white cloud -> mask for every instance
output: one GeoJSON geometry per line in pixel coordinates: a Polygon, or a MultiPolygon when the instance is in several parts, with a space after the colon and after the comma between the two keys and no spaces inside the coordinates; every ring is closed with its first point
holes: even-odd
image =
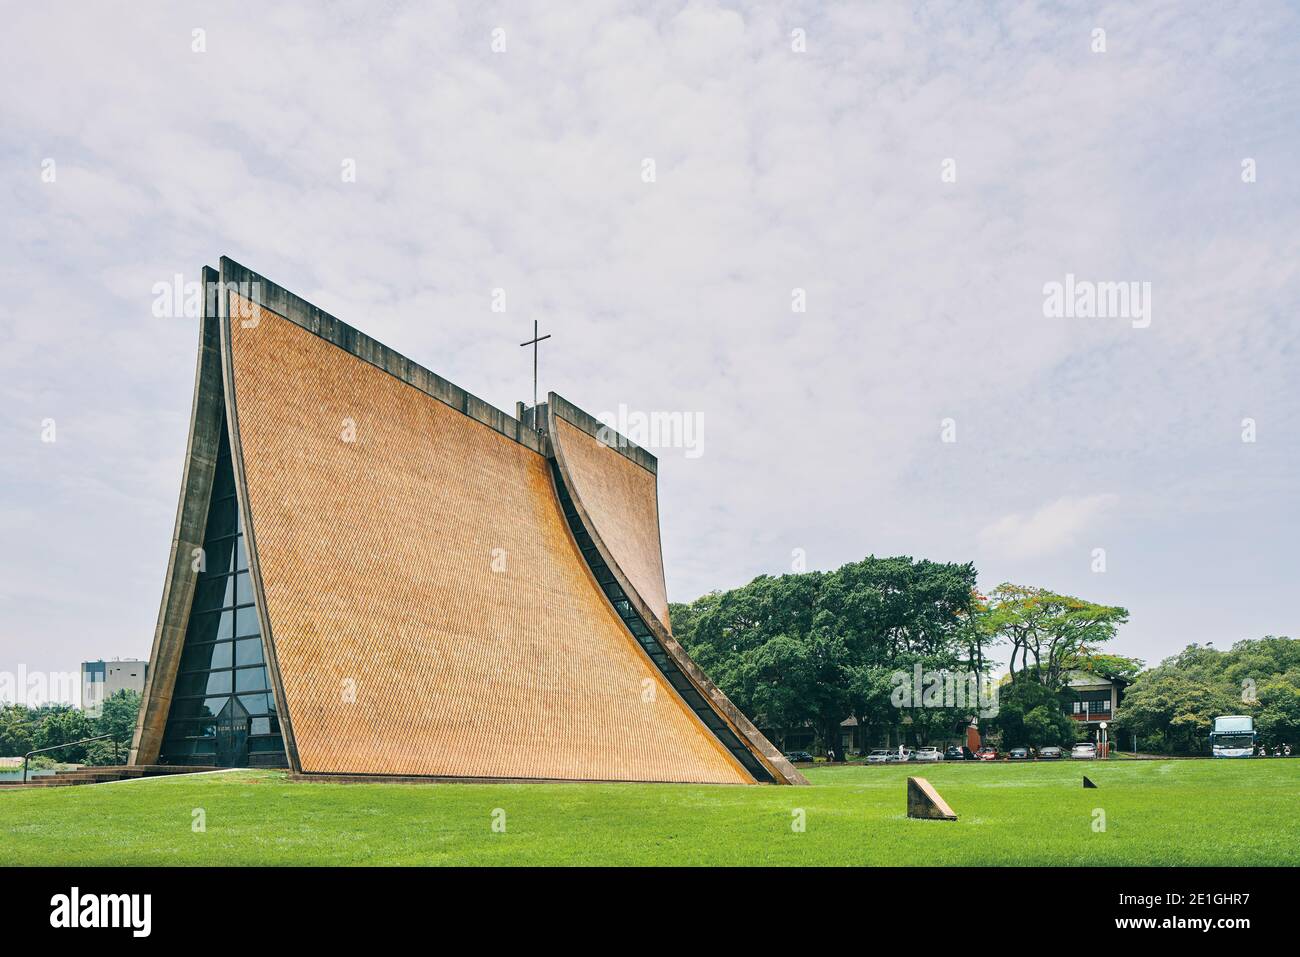
{"type": "Polygon", "coordinates": [[[1016,559],[1031,559],[1050,554],[1078,543],[1083,532],[1096,531],[1098,521],[1118,504],[1119,496],[1110,493],[1077,497],[1066,496],[1045,504],[1033,511],[1007,514],[981,529],[979,533],[980,544],[984,549],[998,557],[1016,559]]]}
{"type": "MultiPolygon", "coordinates": [[[[358,16],[245,2],[202,8],[208,53],[189,52],[194,10],[173,3],[134,3],[129,18],[102,4],[19,5],[7,12],[0,48],[1,341],[0,508],[33,516],[0,553],[0,577],[78,602],[0,598],[0,660],[145,654],[152,631],[183,454],[196,336],[193,325],[150,317],[151,285],[228,254],[507,411],[531,391],[531,365],[518,345],[536,317],[554,336],[542,353],[542,383],[593,411],[617,407],[702,413],[709,441],[699,460],[664,451],[660,482],[669,594],[676,601],[787,568],[791,548],[806,548],[812,567],[829,567],[873,552],[980,561],[983,574],[1078,591],[1121,588],[1153,648],[1216,638],[1187,608],[1178,557],[1221,552],[1225,533],[1261,543],[1251,583],[1296,578],[1294,476],[1299,473],[1300,193],[1289,170],[1299,149],[1300,13],[1284,4],[1219,5],[1187,18],[1175,2],[1112,6],[1086,18],[1051,5],[768,4],[524,5],[493,13],[449,4],[387,4],[358,16]],[[1066,490],[1113,489],[1131,514],[1111,535],[1111,572],[1078,581],[1035,543],[1066,537],[1072,515],[1025,510],[1066,490]],[[1152,328],[1042,317],[1042,285],[1065,276],[1151,282],[1158,306],[1152,328]],[[33,423],[53,415],[67,444],[41,449],[33,423]],[[1145,547],[1166,556],[1127,581],[1125,557],[1145,547]],[[1109,53],[1088,52],[1093,20],[1106,24],[1109,53]],[[1257,419],[1260,442],[1242,446],[1241,417],[1257,419]],[[1241,157],[1258,159],[1259,182],[1240,183],[1241,157]],[[957,420],[958,443],[940,444],[939,420],[957,420]],[[791,288],[807,289],[808,312],[790,313],[791,288]],[[509,313],[489,311],[494,287],[507,289],[509,313]],[[495,26],[508,29],[508,53],[489,50],[495,26]],[[40,182],[42,158],[57,159],[58,182],[40,182]],[[645,156],[658,161],[658,183],[640,181],[645,156]],[[342,159],[357,160],[357,183],[340,182],[342,159]],[[794,26],[807,31],[808,52],[790,51],[794,26]],[[957,160],[957,183],[939,179],[946,157],[957,160]]],[[[1221,594],[1222,616],[1285,632],[1290,606],[1221,594]]]]}

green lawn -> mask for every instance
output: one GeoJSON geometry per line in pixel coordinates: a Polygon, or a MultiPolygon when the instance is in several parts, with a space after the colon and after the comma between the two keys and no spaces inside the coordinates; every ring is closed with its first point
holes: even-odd
{"type": "Polygon", "coordinates": [[[53,865],[320,864],[476,864],[887,865],[1010,864],[1077,865],[1300,865],[1300,761],[1157,761],[818,768],[807,772],[812,788],[661,785],[455,784],[432,785],[292,783],[276,772],[237,772],[45,790],[0,791],[0,831],[4,863],[53,865]],[[905,818],[905,778],[909,773],[927,776],[959,814],[959,822],[916,821],[905,818]],[[494,809],[505,810],[505,833],[492,831],[494,809]],[[793,832],[794,809],[804,809],[806,831],[793,832]],[[192,832],[194,810],[205,813],[206,832],[192,832]],[[1094,808],[1105,812],[1105,832],[1094,832],[1094,808]],[[1083,772],[1100,785],[1097,791],[1080,787],[1083,772]]]}

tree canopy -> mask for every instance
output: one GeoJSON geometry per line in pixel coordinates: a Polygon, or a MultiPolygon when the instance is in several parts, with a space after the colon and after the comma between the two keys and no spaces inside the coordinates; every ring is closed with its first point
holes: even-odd
{"type": "Polygon", "coordinates": [[[982,614],[982,625],[995,642],[1004,642],[1010,646],[1008,665],[1013,680],[1021,671],[1032,672],[1048,689],[1059,690],[1067,683],[1069,672],[1087,664],[1104,661],[1095,654],[1098,647],[1114,638],[1120,626],[1128,621],[1128,611],[1120,607],[1102,605],[1042,588],[1003,583],[994,589],[982,614]]]}
{"type": "Polygon", "coordinates": [[[106,734],[114,735],[112,739],[85,745],[71,745],[50,753],[50,758],[59,761],[105,765],[125,760],[135,728],[141,697],[136,691],[121,690],[105,700],[99,717],[92,717],[68,704],[44,705],[35,709],[17,704],[0,705],[0,755],[20,756],[31,750],[45,748],[106,734]]]}
{"type": "MultiPolygon", "coordinates": [[[[974,565],[944,564],[904,557],[878,558],[872,556],[832,571],[760,577],[733,591],[709,594],[688,606],[675,605],[670,608],[676,635],[697,662],[741,709],[779,733],[801,725],[814,725],[824,742],[837,742],[837,728],[846,717],[854,716],[863,724],[896,724],[900,716],[891,701],[892,675],[921,663],[928,669],[958,669],[970,654],[969,620],[976,607],[974,565]]],[[[954,715],[916,709],[916,732],[924,735],[929,724],[951,725],[954,715]]]]}
{"type": "Polygon", "coordinates": [[[1125,735],[1136,733],[1141,750],[1162,753],[1206,753],[1207,737],[1216,716],[1238,714],[1252,715],[1263,742],[1271,746],[1282,743],[1300,744],[1300,640],[1269,636],[1260,639],[1239,641],[1228,652],[1195,643],[1138,676],[1126,693],[1115,723],[1125,735]]]}

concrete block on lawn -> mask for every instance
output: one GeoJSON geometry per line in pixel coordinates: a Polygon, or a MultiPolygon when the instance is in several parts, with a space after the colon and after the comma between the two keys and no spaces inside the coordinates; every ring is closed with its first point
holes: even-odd
{"type": "Polygon", "coordinates": [[[907,814],[908,818],[957,821],[957,816],[942,797],[926,779],[918,777],[908,777],[907,782],[907,814]]]}

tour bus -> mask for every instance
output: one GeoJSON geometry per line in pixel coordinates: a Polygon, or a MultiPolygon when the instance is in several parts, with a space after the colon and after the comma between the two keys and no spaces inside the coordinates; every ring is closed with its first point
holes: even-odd
{"type": "Polygon", "coordinates": [[[1215,758],[1244,758],[1253,756],[1257,738],[1252,716],[1221,716],[1215,718],[1210,738],[1212,753],[1215,758]]]}

